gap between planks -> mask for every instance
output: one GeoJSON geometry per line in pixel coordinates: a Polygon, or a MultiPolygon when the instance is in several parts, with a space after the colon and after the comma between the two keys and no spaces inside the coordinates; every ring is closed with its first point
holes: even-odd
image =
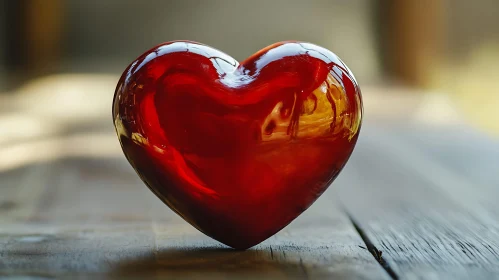
{"type": "Polygon", "coordinates": [[[382,257],[382,251],[376,248],[376,247],[371,241],[364,231],[347,210],[343,206],[342,208],[343,212],[347,215],[355,230],[359,235],[363,241],[366,246],[366,249],[372,254],[374,258],[386,272],[392,279],[397,280],[399,279],[398,275],[395,272],[391,267],[389,263],[382,257]]]}

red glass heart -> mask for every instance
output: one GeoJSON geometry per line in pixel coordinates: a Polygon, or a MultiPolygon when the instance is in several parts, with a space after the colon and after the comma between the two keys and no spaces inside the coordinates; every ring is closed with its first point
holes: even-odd
{"type": "Polygon", "coordinates": [[[113,119],[120,142],[127,159],[147,186],[170,208],[203,233],[233,248],[244,249],[257,244],[279,231],[305,210],[323,193],[345,165],[355,145],[361,125],[362,105],[360,90],[354,77],[344,63],[332,52],[312,44],[300,42],[283,42],[272,45],[258,52],[240,64],[229,56],[213,48],[195,42],[177,41],[163,44],[144,53],[125,70],[117,86],[113,103],[113,119]]]}

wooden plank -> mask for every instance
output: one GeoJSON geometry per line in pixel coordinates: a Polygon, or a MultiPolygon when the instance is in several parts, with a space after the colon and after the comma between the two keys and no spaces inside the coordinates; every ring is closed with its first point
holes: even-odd
{"type": "Polygon", "coordinates": [[[338,192],[345,207],[353,216],[370,241],[382,252],[382,256],[400,277],[414,279],[499,279],[499,232],[498,205],[494,203],[499,193],[497,186],[497,174],[492,173],[489,165],[498,162],[497,144],[475,136],[473,141],[462,135],[470,135],[471,131],[467,128],[446,129],[441,127],[433,129],[414,126],[384,127],[368,122],[364,128],[354,155],[338,180],[338,192]]]}
{"type": "Polygon", "coordinates": [[[61,159],[52,163],[53,171],[58,175],[52,178],[38,202],[28,223],[3,222],[0,227],[0,275],[35,276],[50,277],[54,276],[112,278],[118,279],[139,277],[164,278],[214,278],[218,279],[251,278],[279,279],[286,278],[323,278],[390,279],[368,251],[361,248],[364,244],[352,225],[348,217],[332,203],[334,192],[328,192],[311,208],[287,228],[263,243],[246,251],[234,251],[205,236],[183,221],[159,201],[140,181],[123,157],[102,159],[94,158],[76,157],[61,159]]]}
{"type": "Polygon", "coordinates": [[[41,166],[26,166],[0,175],[1,180],[0,189],[2,195],[0,199],[0,223],[6,223],[10,221],[23,222],[28,220],[33,215],[36,210],[36,205],[47,187],[47,179],[49,178],[51,170],[51,166],[49,163],[41,166]]]}

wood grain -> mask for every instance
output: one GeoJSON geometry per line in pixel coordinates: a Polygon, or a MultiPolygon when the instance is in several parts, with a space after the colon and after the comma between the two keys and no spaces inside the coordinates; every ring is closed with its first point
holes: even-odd
{"type": "Polygon", "coordinates": [[[20,193],[14,193],[4,198],[19,203],[18,209],[7,216],[16,215],[9,223],[5,220],[0,228],[0,275],[35,276],[51,277],[56,276],[74,277],[125,278],[160,278],[169,277],[185,279],[195,278],[212,279],[258,278],[273,279],[294,278],[329,279],[333,278],[372,279],[390,279],[368,251],[362,248],[364,244],[346,215],[337,209],[332,197],[333,193],[329,192],[302,216],[284,230],[261,244],[246,251],[234,251],[203,235],[167,209],[142,183],[123,159],[64,158],[53,162],[36,164],[28,169],[46,168],[32,187],[43,189],[34,195],[19,187],[20,193]],[[35,204],[25,211],[22,203],[25,199],[35,204]],[[25,213],[32,213],[28,218],[25,213]]]}
{"type": "Polygon", "coordinates": [[[363,135],[350,162],[338,183],[340,197],[347,210],[352,214],[373,244],[383,252],[382,256],[391,266],[397,275],[403,278],[434,279],[499,279],[499,225],[497,221],[498,205],[493,203],[499,192],[496,182],[497,175],[485,171],[490,171],[489,163],[497,162],[497,143],[484,141],[482,137],[469,137],[471,131],[465,130],[465,134],[458,128],[444,130],[415,127],[386,127],[369,124],[364,127],[363,135]]]}

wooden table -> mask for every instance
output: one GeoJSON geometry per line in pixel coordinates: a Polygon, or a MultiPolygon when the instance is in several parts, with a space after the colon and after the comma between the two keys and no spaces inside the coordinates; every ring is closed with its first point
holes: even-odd
{"type": "MultiPolygon", "coordinates": [[[[499,279],[499,143],[459,122],[432,124],[415,121],[418,117],[440,120],[442,111],[433,111],[419,98],[403,98],[409,102],[402,103],[395,95],[386,97],[383,109],[375,89],[365,89],[366,105],[366,118],[356,150],[346,167],[332,186],[310,209],[279,233],[257,246],[245,251],[234,251],[203,235],[178,217],[158,200],[143,184],[125,160],[113,131],[107,106],[85,107],[84,103],[97,104],[87,91],[72,93],[86,96],[76,101],[70,98],[47,109],[52,91],[45,95],[42,84],[27,88],[20,95],[3,100],[0,106],[0,129],[10,128],[10,136],[0,141],[0,276],[28,279],[64,278],[129,279],[199,279],[280,279],[284,278],[335,279],[499,279]],[[86,115],[90,108],[98,110],[86,115]],[[36,97],[38,102],[29,102],[36,97]]],[[[109,106],[114,78],[101,81],[105,86],[97,92],[105,97],[102,102],[109,106]]],[[[88,88],[82,77],[64,77],[63,81],[88,88]]]]}

